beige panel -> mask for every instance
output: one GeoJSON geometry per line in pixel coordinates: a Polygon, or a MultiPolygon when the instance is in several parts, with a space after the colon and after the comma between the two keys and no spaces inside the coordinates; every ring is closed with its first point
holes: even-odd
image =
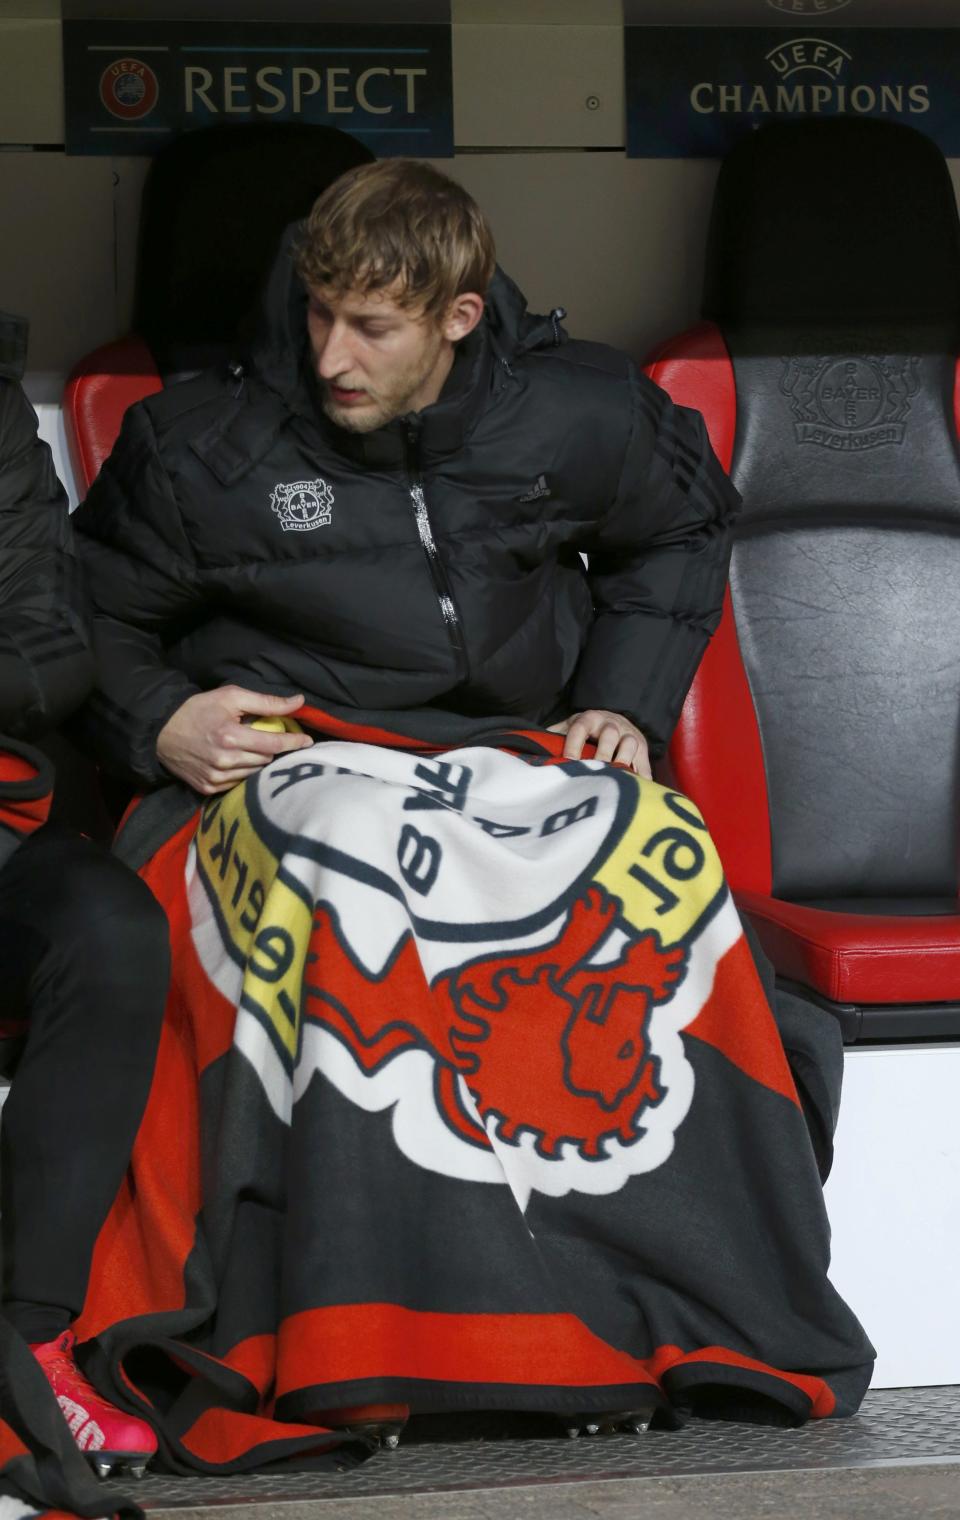
{"type": "Polygon", "coordinates": [[[459,25],[453,31],[455,135],[456,147],[623,146],[624,130],[622,29],[614,26],[459,25]]]}
{"type": "Polygon", "coordinates": [[[0,155],[0,201],[5,229],[15,227],[15,234],[0,238],[0,305],[28,317],[31,324],[29,369],[63,376],[83,353],[116,335],[113,215],[113,170],[108,159],[68,159],[57,153],[8,152],[0,155]]]}
{"type": "Polygon", "coordinates": [[[64,138],[63,113],[63,87],[59,21],[55,19],[20,20],[0,18],[0,144],[31,144],[62,143],[64,138]]]}
{"type": "MultiPolygon", "coordinates": [[[[516,22],[532,24],[620,24],[622,13],[621,0],[451,0],[452,23],[505,24],[516,22]]],[[[0,19],[18,18],[61,17],[61,0],[0,0],[0,19]]],[[[177,7],[179,15],[190,16],[190,3],[182,3],[177,7]]],[[[679,12],[691,4],[693,0],[672,0],[679,12]]],[[[136,0],[131,0],[130,15],[136,15],[136,0]]],[[[270,11],[265,0],[264,15],[270,11]]]]}
{"type": "Polygon", "coordinates": [[[35,20],[45,18],[59,19],[61,15],[61,7],[60,0],[0,0],[0,21],[8,19],[26,19],[35,20]]]}
{"type": "Polygon", "coordinates": [[[654,341],[697,320],[707,219],[718,165],[711,161],[630,160],[616,153],[473,155],[455,159],[451,172],[474,194],[489,216],[496,235],[500,262],[524,291],[533,309],[546,310],[560,304],[569,311],[567,326],[574,335],[615,343],[641,358],[654,341]]]}
{"type": "MultiPolygon", "coordinates": [[[[451,0],[451,16],[454,25],[570,25],[621,26],[623,13],[621,0],[451,0]]],[[[691,0],[675,0],[679,13],[691,0]]]]}

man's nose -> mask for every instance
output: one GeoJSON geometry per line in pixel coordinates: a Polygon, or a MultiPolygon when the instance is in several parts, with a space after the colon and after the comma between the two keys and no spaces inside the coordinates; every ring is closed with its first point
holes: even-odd
{"type": "Polygon", "coordinates": [[[325,338],[318,347],[317,364],[320,377],[327,380],[333,379],[349,370],[352,362],[352,355],[348,329],[335,322],[329,329],[325,338]]]}

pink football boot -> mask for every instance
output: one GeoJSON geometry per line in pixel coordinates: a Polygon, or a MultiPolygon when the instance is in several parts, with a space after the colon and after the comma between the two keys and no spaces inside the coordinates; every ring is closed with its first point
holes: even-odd
{"type": "Polygon", "coordinates": [[[30,1347],[51,1386],[78,1448],[86,1455],[101,1478],[107,1477],[116,1468],[123,1467],[136,1477],[142,1477],[147,1464],[157,1450],[157,1439],[151,1427],[141,1419],[126,1414],[100,1396],[78,1367],[72,1353],[77,1339],[69,1329],[50,1342],[34,1344],[30,1347]]]}

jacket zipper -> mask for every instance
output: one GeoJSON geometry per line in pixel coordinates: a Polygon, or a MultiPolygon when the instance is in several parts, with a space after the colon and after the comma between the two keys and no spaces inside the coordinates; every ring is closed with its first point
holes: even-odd
{"type": "Polygon", "coordinates": [[[455,604],[449,580],[435,540],[427,506],[420,463],[419,430],[414,424],[406,424],[405,430],[408,489],[420,542],[427,561],[443,620],[454,655],[459,680],[466,680],[469,671],[466,649],[460,617],[455,604]]]}

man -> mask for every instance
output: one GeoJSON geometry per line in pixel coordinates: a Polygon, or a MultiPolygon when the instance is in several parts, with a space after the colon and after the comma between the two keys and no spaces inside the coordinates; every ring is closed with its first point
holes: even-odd
{"type": "Polygon", "coordinates": [[[80,1445],[104,1472],[119,1461],[140,1470],[156,1449],[156,1437],[145,1422],[126,1416],[98,1396],[74,1362],[72,1323],[84,1304],[94,1243],[125,1169],[149,1087],[168,981],[166,919],[140,881],[98,846],[48,819],[54,777],[47,757],[30,743],[46,735],[81,703],[94,678],[88,604],[74,553],[66,499],[19,382],[26,350],[26,325],[0,314],[0,966],[3,974],[0,1015],[8,1059],[16,1051],[15,1076],[2,1116],[3,1313],[31,1346],[80,1445]]]}
{"type": "MultiPolygon", "coordinates": [[[[721,609],[736,494],[714,458],[698,415],[675,406],[620,353],[567,339],[558,312],[537,319],[495,265],[491,233],[470,196],[427,165],[400,161],[362,166],[330,187],[275,265],[252,363],[172,388],[134,408],[78,519],[93,596],[101,684],[90,710],[102,758],[151,791],[125,833],[152,836],[147,873],[181,929],[174,956],[175,1000],[191,1031],[197,1104],[182,1130],[180,1226],[142,1235],[144,1272],[183,1286],[133,1321],[123,1274],[102,1285],[100,1364],[173,1362],[156,1410],[170,1448],[184,1464],[272,1459],[310,1443],[314,1425],[374,1428],[394,1442],[407,1412],[496,1408],[561,1413],[570,1430],[640,1426],[672,1401],[742,1413],[775,1404],[782,1419],[855,1409],[869,1375],[870,1346],[825,1279],[827,1225],[814,1158],[782,1046],[702,820],[685,800],[648,781],[721,609]]],[[[174,1068],[159,1070],[145,1125],[159,1131],[161,1094],[192,1102],[174,1068]]],[[[144,1154],[131,1205],[157,1187],[144,1154]]],[[[164,1178],[163,1218],[172,1213],[173,1179],[164,1178]]]]}
{"type": "Polygon", "coordinates": [[[567,341],[558,317],[531,318],[515,286],[495,271],[492,238],[477,208],[459,187],[424,165],[393,160],[346,175],[315,209],[296,254],[299,281],[282,257],[269,296],[269,321],[250,373],[210,377],[165,393],[130,413],[117,450],[78,516],[95,593],[101,694],[94,701],[101,755],[140,783],[155,786],[173,775],[205,795],[225,790],[305,739],[250,730],[250,716],[293,713],[301,696],[344,718],[385,713],[404,731],[460,739],[502,720],[566,728],[568,756],[595,739],[598,756],[649,774],[649,753],[663,750],[721,605],[735,494],[709,448],[699,416],[674,406],[622,356],[600,346],[567,341]],[[448,228],[451,244],[432,248],[436,266],[423,268],[411,232],[420,217],[448,228]]]}

